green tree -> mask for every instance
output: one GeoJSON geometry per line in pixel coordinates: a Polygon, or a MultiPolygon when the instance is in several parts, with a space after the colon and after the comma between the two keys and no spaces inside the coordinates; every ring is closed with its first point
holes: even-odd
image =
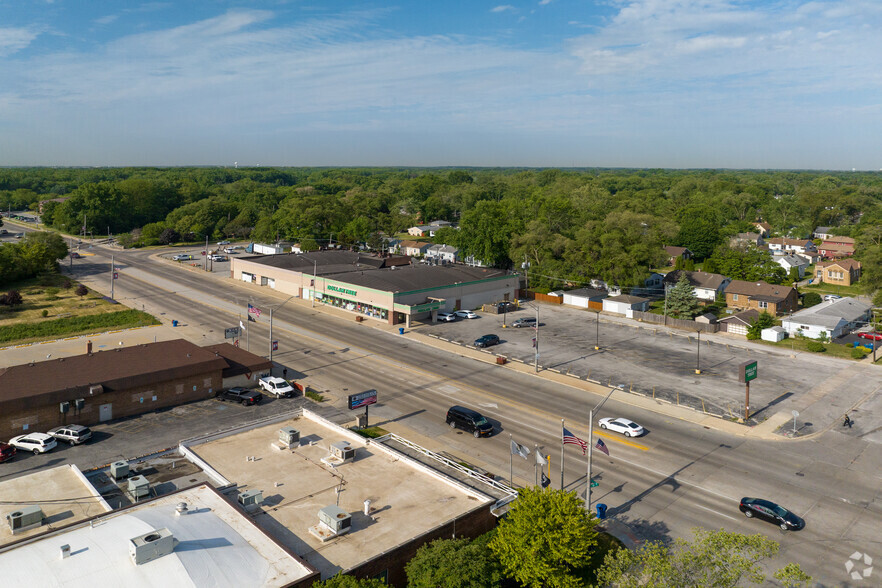
{"type": "Polygon", "coordinates": [[[734,248],[724,244],[716,249],[712,258],[717,272],[732,279],[750,281],[766,281],[770,283],[778,284],[785,280],[787,275],[785,270],[781,266],[774,262],[768,252],[750,245],[745,248],[734,248]]]}
{"type": "Polygon", "coordinates": [[[799,272],[799,268],[797,267],[792,267],[789,272],[788,279],[788,281],[793,282],[798,282],[800,279],[799,272]]]}
{"type": "Polygon", "coordinates": [[[338,574],[324,581],[317,582],[312,585],[315,588],[388,588],[386,584],[380,580],[374,579],[360,579],[353,576],[338,573],[338,574]]]}
{"type": "Polygon", "coordinates": [[[822,301],[820,294],[813,292],[808,292],[804,294],[802,301],[804,308],[808,308],[815,305],[820,304],[822,301]]]}
{"type": "Polygon", "coordinates": [[[771,327],[775,325],[775,318],[769,313],[766,311],[762,311],[759,315],[750,325],[747,331],[747,340],[757,340],[761,338],[761,332],[763,329],[771,327]]]}
{"type": "Polygon", "coordinates": [[[168,245],[179,242],[181,239],[181,235],[173,228],[166,228],[158,235],[158,242],[164,245],[168,245]]]}
{"type": "MultiPolygon", "coordinates": [[[[654,588],[660,586],[675,586],[679,588],[732,588],[749,584],[760,585],[766,580],[762,563],[778,553],[780,544],[762,535],[745,535],[733,532],[695,528],[695,537],[691,542],[678,537],[670,548],[658,542],[651,542],[634,551],[623,549],[612,552],[607,556],[597,575],[598,585],[616,588],[654,588]]],[[[795,564],[790,564],[776,573],[775,577],[791,584],[787,586],[799,586],[812,580],[795,564]]]]}
{"type": "Polygon", "coordinates": [[[695,294],[695,292],[685,272],[681,273],[677,282],[667,293],[666,309],[668,314],[676,318],[691,319],[697,314],[700,304],[695,294]]]}
{"type": "Polygon", "coordinates": [[[582,501],[572,492],[550,489],[527,488],[519,490],[518,497],[507,516],[500,523],[495,537],[488,544],[500,562],[505,573],[527,587],[578,588],[582,583],[574,571],[582,565],[597,543],[595,528],[597,521],[586,513],[582,501]]]}
{"type": "Polygon", "coordinates": [[[493,534],[486,534],[473,540],[464,539],[452,540],[439,539],[421,547],[416,554],[406,565],[408,588],[495,588],[501,584],[503,577],[500,565],[487,546],[493,534]]]}
{"type": "Polygon", "coordinates": [[[709,212],[702,207],[691,207],[680,212],[680,229],[675,240],[678,245],[689,248],[698,260],[702,260],[710,256],[721,241],[721,237],[719,229],[719,222],[715,214],[709,212]]]}

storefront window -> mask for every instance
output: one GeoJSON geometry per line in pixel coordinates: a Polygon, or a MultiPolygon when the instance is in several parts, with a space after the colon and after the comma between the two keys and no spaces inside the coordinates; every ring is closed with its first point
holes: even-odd
{"type": "Polygon", "coordinates": [[[322,303],[339,308],[343,308],[349,311],[360,313],[374,318],[387,319],[387,310],[381,308],[366,304],[340,298],[326,294],[320,294],[316,293],[316,300],[322,303]]]}

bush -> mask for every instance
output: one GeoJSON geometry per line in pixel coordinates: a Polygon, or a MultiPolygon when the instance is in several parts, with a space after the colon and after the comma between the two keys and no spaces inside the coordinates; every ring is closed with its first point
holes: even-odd
{"type": "Polygon", "coordinates": [[[803,297],[803,307],[808,308],[815,305],[820,304],[822,300],[820,294],[813,292],[806,292],[803,297]]]}
{"type": "Polygon", "coordinates": [[[807,342],[807,347],[808,351],[815,352],[822,352],[826,351],[826,347],[819,341],[812,340],[807,342]]]}
{"type": "Polygon", "coordinates": [[[76,295],[81,297],[86,296],[89,292],[88,288],[81,284],[79,285],[78,285],[75,291],[76,295]]]}
{"type": "Polygon", "coordinates": [[[44,317],[44,318],[48,316],[49,312],[47,309],[43,309],[41,312],[42,317],[44,317]]]}
{"type": "Polygon", "coordinates": [[[851,357],[858,360],[862,359],[868,355],[870,351],[868,348],[858,346],[852,349],[851,353],[851,357]]]}
{"type": "Polygon", "coordinates": [[[65,289],[69,289],[73,286],[73,282],[69,280],[64,280],[62,287],[65,289]]]}
{"type": "Polygon", "coordinates": [[[1,296],[0,297],[0,305],[9,306],[17,306],[23,304],[23,299],[20,292],[16,290],[11,290],[1,296]]]}

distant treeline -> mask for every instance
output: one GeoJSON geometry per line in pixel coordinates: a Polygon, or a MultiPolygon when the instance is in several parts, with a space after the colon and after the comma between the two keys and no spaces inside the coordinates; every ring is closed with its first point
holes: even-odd
{"type": "Polygon", "coordinates": [[[639,285],[649,269],[664,264],[663,245],[687,246],[699,260],[724,256],[729,235],[754,230],[750,222],[761,219],[773,226],[773,234],[807,238],[816,226],[833,226],[833,233],[858,238],[858,256],[865,264],[863,283],[872,291],[882,285],[882,174],[853,172],[581,169],[577,170],[533,169],[286,168],[114,168],[80,169],[32,168],[0,170],[0,209],[36,209],[39,201],[67,196],[66,201],[44,203],[43,222],[70,233],[117,234],[127,245],[144,246],[159,243],[161,235],[176,235],[186,241],[245,237],[260,241],[290,240],[302,242],[381,245],[377,234],[395,235],[413,225],[439,219],[458,223],[460,230],[443,229],[434,237],[494,266],[519,268],[529,262],[531,285],[548,289],[598,278],[625,287],[639,285]]]}

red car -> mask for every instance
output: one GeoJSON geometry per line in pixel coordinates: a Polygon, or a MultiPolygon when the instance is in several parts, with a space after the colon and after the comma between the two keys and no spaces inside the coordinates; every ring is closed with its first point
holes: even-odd
{"type": "Polygon", "coordinates": [[[13,458],[17,452],[16,448],[6,443],[0,442],[0,463],[7,461],[13,458]]]}
{"type": "Polygon", "coordinates": [[[858,332],[858,337],[866,339],[875,340],[882,340],[882,333],[872,332],[858,332]]]}

